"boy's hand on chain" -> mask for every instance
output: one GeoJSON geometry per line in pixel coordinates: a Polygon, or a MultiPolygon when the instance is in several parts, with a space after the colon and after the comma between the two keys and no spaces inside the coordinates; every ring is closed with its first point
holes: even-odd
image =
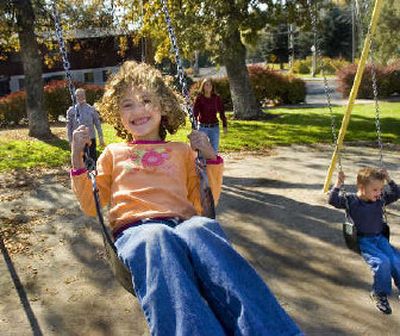
{"type": "Polygon", "coordinates": [[[344,184],[345,180],[345,175],[343,171],[340,171],[338,174],[337,180],[335,186],[335,188],[339,188],[344,184]]]}

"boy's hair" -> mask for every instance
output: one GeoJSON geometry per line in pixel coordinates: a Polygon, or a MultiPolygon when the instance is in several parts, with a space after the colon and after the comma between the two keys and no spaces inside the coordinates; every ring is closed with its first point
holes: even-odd
{"type": "Polygon", "coordinates": [[[357,178],[357,186],[365,186],[371,182],[373,180],[385,181],[385,175],[379,170],[375,168],[367,167],[366,168],[362,168],[358,171],[357,178]]]}
{"type": "Polygon", "coordinates": [[[181,106],[177,96],[172,89],[168,87],[161,74],[156,68],[144,63],[137,63],[134,61],[127,61],[123,63],[118,72],[111,76],[106,84],[104,94],[100,102],[95,105],[104,120],[115,127],[117,135],[129,141],[133,140],[132,135],[126,130],[121,121],[119,102],[129,87],[136,87],[150,91],[151,95],[158,99],[163,114],[160,126],[160,137],[164,140],[166,136],[166,131],[173,135],[179,127],[185,124],[185,113],[181,106]]]}
{"type": "Polygon", "coordinates": [[[215,87],[215,86],[211,78],[204,78],[201,83],[199,89],[199,93],[203,95],[204,95],[205,91],[204,93],[204,86],[206,82],[210,82],[212,86],[211,95],[216,94],[215,87]]]}
{"type": "Polygon", "coordinates": [[[81,88],[77,88],[75,91],[75,93],[76,95],[80,93],[86,94],[84,93],[86,93],[85,89],[81,88]]]}

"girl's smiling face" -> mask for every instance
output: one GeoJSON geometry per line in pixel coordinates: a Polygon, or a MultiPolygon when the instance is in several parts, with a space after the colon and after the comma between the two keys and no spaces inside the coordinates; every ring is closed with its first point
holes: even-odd
{"type": "Polygon", "coordinates": [[[132,135],[135,140],[161,140],[159,133],[161,118],[161,106],[159,100],[147,90],[131,87],[126,90],[119,103],[121,121],[126,130],[132,135]]]}

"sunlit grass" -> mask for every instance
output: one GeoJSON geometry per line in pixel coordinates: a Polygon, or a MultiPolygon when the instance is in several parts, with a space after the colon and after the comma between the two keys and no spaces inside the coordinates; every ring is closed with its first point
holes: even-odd
{"type": "MultiPolygon", "coordinates": [[[[281,145],[328,143],[332,142],[331,127],[331,120],[328,108],[277,108],[266,111],[270,116],[269,120],[259,121],[249,121],[231,120],[232,114],[228,113],[229,119],[228,124],[228,135],[221,134],[221,141],[220,148],[222,152],[233,151],[258,151],[281,145]]],[[[0,131],[0,171],[19,168],[38,167],[54,167],[67,164],[69,160],[69,145],[65,140],[59,139],[53,140],[46,143],[38,140],[14,140],[3,136],[0,131]]],[[[375,118],[375,110],[373,104],[355,106],[346,136],[346,141],[358,142],[356,141],[371,142],[376,141],[375,118]]],[[[384,142],[399,144],[400,120],[400,103],[381,103],[382,138],[384,142]]],[[[106,143],[118,142],[123,141],[116,137],[114,129],[109,125],[102,125],[106,143]]],[[[187,141],[187,135],[190,131],[189,121],[184,129],[179,130],[177,134],[168,137],[167,140],[174,141],[187,141]]],[[[334,107],[333,111],[339,128],[343,115],[344,107],[334,107]]]]}

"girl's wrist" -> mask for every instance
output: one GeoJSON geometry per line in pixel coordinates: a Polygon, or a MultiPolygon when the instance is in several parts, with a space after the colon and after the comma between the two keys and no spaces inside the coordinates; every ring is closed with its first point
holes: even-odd
{"type": "Polygon", "coordinates": [[[216,160],[217,158],[217,156],[214,150],[212,149],[209,150],[203,151],[202,150],[201,155],[202,155],[204,159],[209,160],[216,160]]]}
{"type": "Polygon", "coordinates": [[[84,163],[82,154],[76,155],[78,154],[73,153],[71,156],[71,160],[72,168],[75,169],[80,169],[85,168],[85,164],[84,163]]]}

